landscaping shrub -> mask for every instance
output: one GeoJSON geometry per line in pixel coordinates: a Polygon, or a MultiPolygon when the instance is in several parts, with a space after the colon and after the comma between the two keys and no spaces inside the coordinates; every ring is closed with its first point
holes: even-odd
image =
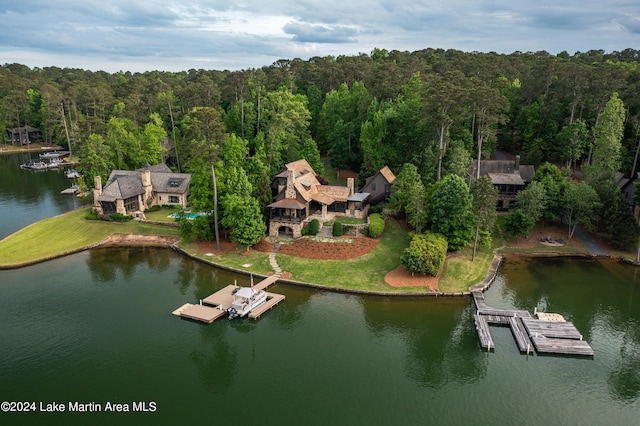
{"type": "Polygon", "coordinates": [[[446,256],[448,246],[446,238],[440,234],[427,232],[427,233],[414,235],[408,248],[406,248],[401,258],[402,263],[408,272],[418,272],[432,276],[436,276],[444,263],[446,256]]]}
{"type": "Polygon", "coordinates": [[[85,217],[86,220],[97,220],[99,219],[99,215],[95,212],[94,211],[90,211],[85,217]]]}
{"type": "Polygon", "coordinates": [[[381,215],[376,213],[369,216],[368,236],[372,238],[377,238],[383,233],[385,224],[384,220],[381,215]]]}
{"type": "Polygon", "coordinates": [[[176,218],[179,224],[179,232],[181,237],[184,241],[189,242],[194,241],[195,237],[194,227],[192,221],[183,217],[181,218],[176,218]]]}
{"type": "Polygon", "coordinates": [[[370,206],[369,209],[369,213],[372,214],[382,214],[384,207],[382,206],[370,206]]]}
{"type": "Polygon", "coordinates": [[[133,216],[129,215],[124,215],[120,213],[114,213],[109,216],[111,220],[118,222],[125,222],[133,219],[133,216]]]}
{"type": "Polygon", "coordinates": [[[145,210],[145,213],[153,212],[158,211],[162,208],[160,205],[155,205],[145,210]]]}
{"type": "Polygon", "coordinates": [[[308,235],[314,236],[317,235],[317,234],[319,230],[319,221],[316,219],[314,219],[310,221],[308,229],[308,235]]]}
{"type": "Polygon", "coordinates": [[[332,232],[333,236],[342,236],[343,234],[343,227],[342,223],[338,222],[334,222],[333,225],[332,232]]]}

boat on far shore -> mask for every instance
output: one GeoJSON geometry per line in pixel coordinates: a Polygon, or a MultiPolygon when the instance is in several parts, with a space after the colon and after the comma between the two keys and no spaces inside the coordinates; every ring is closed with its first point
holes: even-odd
{"type": "Polygon", "coordinates": [[[48,165],[44,161],[36,159],[37,160],[30,160],[20,166],[20,168],[24,169],[39,170],[44,170],[48,168],[48,165]]]}

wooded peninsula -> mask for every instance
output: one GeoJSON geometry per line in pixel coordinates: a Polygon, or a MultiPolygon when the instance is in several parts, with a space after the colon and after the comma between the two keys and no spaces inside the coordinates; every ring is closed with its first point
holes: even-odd
{"type": "MultiPolygon", "coordinates": [[[[215,168],[223,228],[238,228],[237,212],[258,211],[265,215],[272,198],[271,181],[285,164],[304,158],[319,175],[328,167],[356,172],[360,178],[356,187],[387,165],[396,175],[396,191],[388,206],[417,231],[431,230],[445,236],[450,250],[460,249],[475,240],[489,239],[495,218],[482,206],[496,204],[489,182],[483,191],[470,166],[497,151],[516,157],[519,164],[535,166],[533,181],[518,195],[505,226],[512,235],[525,235],[538,220],[564,220],[571,225],[582,224],[616,247],[628,250],[638,246],[638,224],[634,213],[640,139],[640,51],[630,49],[608,53],[600,50],[552,55],[544,51],[504,54],[435,49],[405,52],[376,49],[367,55],[281,60],[262,68],[236,71],[190,70],[181,72],[109,73],[57,67],[33,68],[14,63],[0,66],[0,125],[5,144],[26,143],[11,136],[26,125],[40,130],[43,142],[64,146],[71,150],[85,176],[107,178],[113,169],[133,170],[149,164],[165,163],[177,172],[192,173],[190,203],[194,211],[209,211],[213,208],[211,171],[215,168]]],[[[212,238],[209,230],[196,230],[201,236],[212,238]]]]}

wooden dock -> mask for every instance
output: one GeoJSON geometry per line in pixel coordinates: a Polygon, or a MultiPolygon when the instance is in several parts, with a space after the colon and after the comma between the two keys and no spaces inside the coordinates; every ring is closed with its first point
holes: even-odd
{"type": "Polygon", "coordinates": [[[207,323],[211,323],[225,314],[227,311],[203,305],[196,305],[187,303],[171,313],[174,315],[190,319],[207,323]]]}
{"type": "MultiPolygon", "coordinates": [[[[201,300],[199,304],[193,304],[187,303],[172,312],[173,315],[202,322],[211,323],[217,319],[225,315],[233,302],[233,292],[239,286],[233,285],[229,285],[212,294],[201,300]]],[[[253,310],[247,316],[253,319],[256,319],[285,299],[284,295],[273,293],[267,293],[267,301],[253,310]]],[[[253,286],[258,290],[263,290],[277,281],[279,277],[275,275],[266,278],[253,286]]]]}
{"type": "Polygon", "coordinates": [[[473,291],[472,294],[476,309],[474,317],[477,332],[481,347],[488,350],[494,349],[495,345],[490,333],[489,324],[505,325],[509,326],[520,351],[528,354],[534,350],[540,354],[552,354],[571,355],[594,356],[593,350],[573,324],[565,321],[560,314],[539,313],[544,320],[532,318],[531,314],[527,311],[519,310],[507,310],[492,308],[486,304],[483,293],[479,291],[473,291]]]}
{"type": "Polygon", "coordinates": [[[489,330],[489,326],[485,316],[483,315],[475,314],[474,317],[476,326],[476,330],[479,338],[481,347],[488,350],[488,351],[494,348],[496,348],[489,330]]]}
{"type": "Polygon", "coordinates": [[[283,295],[272,293],[267,293],[267,301],[253,310],[253,311],[248,314],[249,318],[255,319],[259,318],[263,313],[269,310],[278,304],[286,297],[283,295]]]}

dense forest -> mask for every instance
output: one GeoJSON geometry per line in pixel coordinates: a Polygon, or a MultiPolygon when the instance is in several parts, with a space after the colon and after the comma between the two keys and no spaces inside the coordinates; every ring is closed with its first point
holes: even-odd
{"type": "Polygon", "coordinates": [[[575,169],[607,170],[607,176],[594,177],[594,181],[612,180],[615,173],[635,174],[640,141],[640,51],[631,49],[608,53],[600,50],[552,55],[546,52],[501,54],[435,49],[405,52],[376,49],[368,55],[282,60],[262,68],[237,71],[191,70],[180,72],[111,73],[52,67],[31,69],[18,63],[0,66],[0,128],[29,125],[40,128],[46,141],[70,147],[87,174],[106,176],[112,168],[136,168],[148,163],[165,161],[176,170],[194,173],[193,199],[198,207],[208,208],[211,190],[210,177],[213,163],[219,173],[221,197],[250,193],[262,209],[269,202],[269,179],[287,162],[305,158],[316,168],[321,169],[320,154],[326,155],[332,167],[359,172],[361,181],[387,164],[397,175],[406,164],[413,164],[426,188],[451,174],[463,176],[472,158],[487,158],[496,149],[520,155],[522,162],[538,166],[548,162],[575,169]],[[620,138],[612,146],[603,147],[602,121],[612,122],[621,118],[620,138]],[[610,163],[602,164],[603,158],[614,158],[610,163]]]}

